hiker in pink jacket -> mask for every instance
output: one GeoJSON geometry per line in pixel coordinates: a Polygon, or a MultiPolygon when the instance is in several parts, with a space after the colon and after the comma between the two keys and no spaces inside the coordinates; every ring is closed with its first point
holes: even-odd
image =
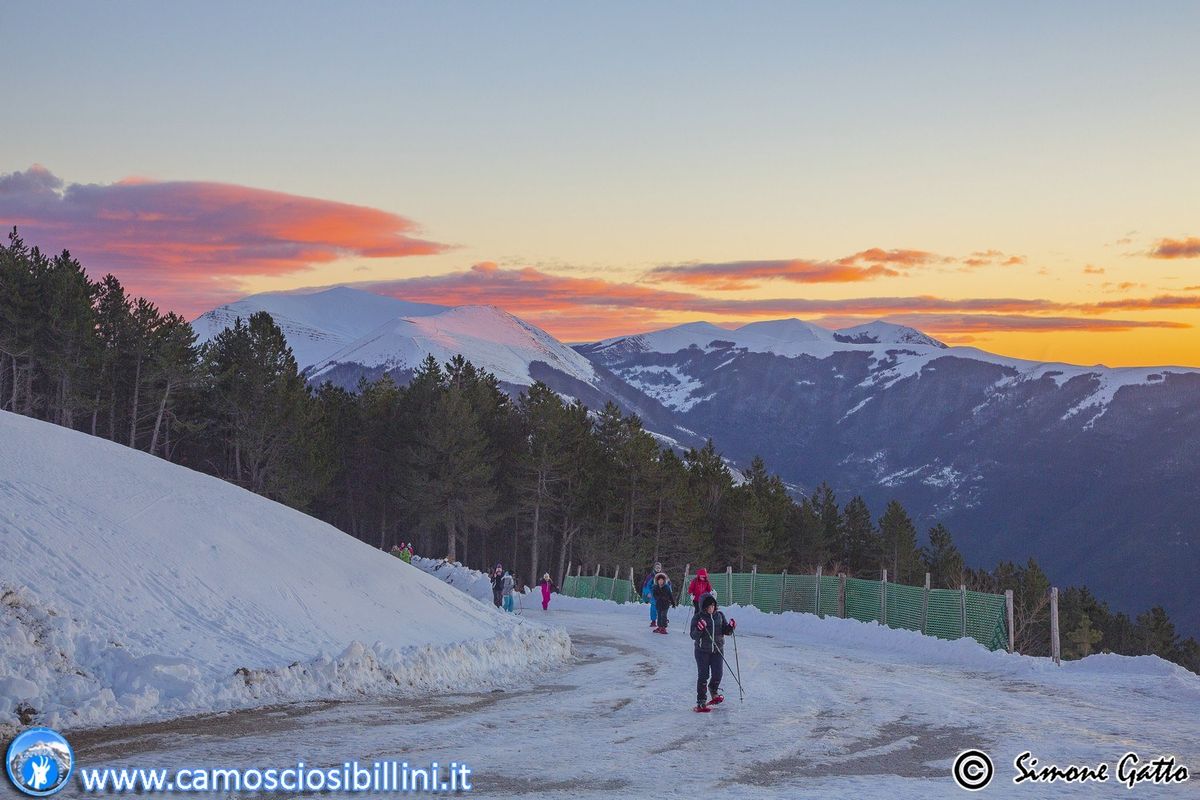
{"type": "Polygon", "coordinates": [[[545,573],[540,584],[542,596],[542,606],[544,611],[548,610],[551,594],[557,588],[551,579],[549,573],[545,573]]]}

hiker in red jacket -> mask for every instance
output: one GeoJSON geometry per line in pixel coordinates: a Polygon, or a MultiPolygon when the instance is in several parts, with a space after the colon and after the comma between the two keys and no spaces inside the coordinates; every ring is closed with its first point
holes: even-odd
{"type": "Polygon", "coordinates": [[[713,588],[708,578],[708,574],[706,568],[700,568],[688,586],[688,593],[692,596],[694,609],[698,611],[699,607],[698,603],[700,598],[706,594],[713,593],[713,588]]]}

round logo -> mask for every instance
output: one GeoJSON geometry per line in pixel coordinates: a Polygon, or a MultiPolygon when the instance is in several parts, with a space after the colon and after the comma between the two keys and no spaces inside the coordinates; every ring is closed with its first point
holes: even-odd
{"type": "Polygon", "coordinates": [[[50,728],[34,727],[19,734],[9,746],[6,756],[6,766],[8,777],[16,788],[27,795],[42,797],[54,794],[65,786],[73,769],[74,758],[72,749],[64,737],[50,728]]]}
{"type": "Polygon", "coordinates": [[[994,775],[994,767],[989,755],[979,750],[968,750],[959,754],[953,765],[952,773],[955,780],[960,787],[969,791],[978,791],[988,786],[994,775]]]}

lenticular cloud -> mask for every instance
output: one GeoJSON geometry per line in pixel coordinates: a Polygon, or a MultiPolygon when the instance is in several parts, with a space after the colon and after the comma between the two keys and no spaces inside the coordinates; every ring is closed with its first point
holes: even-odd
{"type": "Polygon", "coordinates": [[[239,276],[287,274],[344,257],[383,258],[437,253],[446,246],[416,237],[417,225],[403,216],[373,208],[224,183],[132,179],[110,184],[69,184],[37,164],[26,171],[0,175],[0,220],[18,227],[24,240],[51,252],[67,247],[93,272],[111,271],[138,291],[152,293],[158,301],[170,303],[185,291],[192,300],[198,284],[239,276]]]}

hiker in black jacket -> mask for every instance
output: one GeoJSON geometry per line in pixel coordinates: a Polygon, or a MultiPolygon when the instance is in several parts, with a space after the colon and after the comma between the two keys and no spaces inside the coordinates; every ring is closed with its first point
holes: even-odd
{"type": "Polygon", "coordinates": [[[502,604],[503,582],[504,570],[499,562],[493,570],[490,577],[493,595],[493,602],[496,607],[500,608],[502,604]]]}
{"type": "Polygon", "coordinates": [[[657,607],[657,616],[658,626],[655,630],[656,633],[667,634],[668,619],[667,615],[668,609],[677,605],[674,596],[674,591],[665,573],[660,572],[656,575],[652,593],[653,601],[657,607]]]}
{"type": "Polygon", "coordinates": [[[697,687],[697,704],[694,710],[698,712],[708,712],[710,706],[723,702],[723,696],[720,692],[720,684],[723,674],[724,636],[734,634],[736,623],[718,610],[715,596],[711,593],[701,596],[699,606],[690,623],[690,636],[695,641],[694,652],[698,672],[697,687]]]}

